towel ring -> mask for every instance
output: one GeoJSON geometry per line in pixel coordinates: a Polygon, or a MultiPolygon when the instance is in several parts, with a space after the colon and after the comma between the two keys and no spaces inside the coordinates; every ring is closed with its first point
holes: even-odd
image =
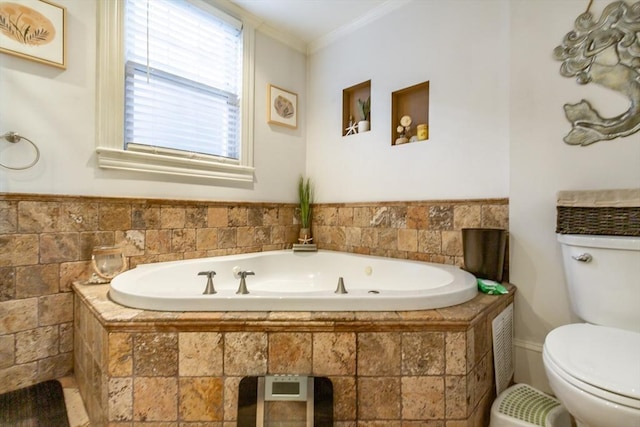
{"type": "Polygon", "coordinates": [[[7,169],[14,170],[24,170],[30,168],[35,165],[38,161],[40,157],[40,150],[34,142],[29,139],[14,132],[8,132],[1,136],[10,143],[16,143],[22,140],[26,140],[28,142],[34,147],[36,154],[35,159],[30,163],[28,165],[16,167],[8,166],[0,162],[0,166],[1,166],[7,169]]]}

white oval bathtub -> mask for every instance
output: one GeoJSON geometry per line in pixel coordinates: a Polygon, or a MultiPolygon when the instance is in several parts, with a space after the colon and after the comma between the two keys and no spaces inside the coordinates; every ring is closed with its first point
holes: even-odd
{"type": "Polygon", "coordinates": [[[111,282],[109,294],[112,300],[122,305],[136,308],[167,311],[388,311],[430,309],[456,305],[472,299],[477,293],[476,277],[454,266],[329,251],[307,252],[293,252],[289,250],[255,253],[140,265],[115,277],[111,282]],[[239,270],[252,270],[256,275],[245,278],[249,294],[237,295],[239,280],[234,273],[239,270]],[[210,270],[217,271],[214,280],[216,294],[203,295],[207,279],[197,273],[210,270]],[[343,278],[347,294],[335,294],[339,277],[343,278]]]}

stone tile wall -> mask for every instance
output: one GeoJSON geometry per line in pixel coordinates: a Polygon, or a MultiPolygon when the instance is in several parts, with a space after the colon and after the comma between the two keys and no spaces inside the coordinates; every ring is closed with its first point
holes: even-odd
{"type": "MultiPolygon", "coordinates": [[[[0,193],[0,378],[0,393],[68,374],[72,368],[73,336],[73,309],[72,282],[90,277],[90,256],[94,246],[117,245],[123,247],[129,267],[144,263],[288,248],[297,240],[299,227],[294,205],[278,203],[247,203],[106,198],[0,193]]],[[[462,265],[461,227],[507,227],[508,206],[506,198],[485,200],[431,201],[390,203],[318,204],[314,206],[313,233],[320,248],[462,265]]]]}
{"type": "Polygon", "coordinates": [[[90,260],[93,247],[117,245],[123,247],[130,267],[144,263],[269,250],[284,249],[297,239],[298,228],[294,205],[278,203],[232,203],[53,196],[20,194],[0,194],[0,378],[0,393],[68,374],[72,370],[73,348],[73,297],[71,286],[74,281],[88,279],[91,273],[90,260]]]}

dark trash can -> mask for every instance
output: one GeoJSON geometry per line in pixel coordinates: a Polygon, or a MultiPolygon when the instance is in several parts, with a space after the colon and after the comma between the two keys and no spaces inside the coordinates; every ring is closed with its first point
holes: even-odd
{"type": "Polygon", "coordinates": [[[464,259],[464,269],[473,274],[477,277],[501,282],[503,276],[507,231],[502,229],[480,228],[466,228],[462,230],[463,253],[464,259]]]}

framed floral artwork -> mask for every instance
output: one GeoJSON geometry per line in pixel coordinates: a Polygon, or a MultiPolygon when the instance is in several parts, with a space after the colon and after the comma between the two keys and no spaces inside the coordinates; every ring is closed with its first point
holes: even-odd
{"type": "Polygon", "coordinates": [[[32,60],[64,69],[66,68],[66,48],[65,44],[66,18],[66,8],[45,0],[14,0],[8,1],[0,0],[0,52],[9,54],[32,60]]]}
{"type": "Polygon", "coordinates": [[[267,100],[268,104],[267,113],[267,117],[268,123],[279,125],[295,129],[297,128],[297,120],[298,116],[297,105],[297,94],[270,84],[269,83],[267,93],[267,100]]]}

